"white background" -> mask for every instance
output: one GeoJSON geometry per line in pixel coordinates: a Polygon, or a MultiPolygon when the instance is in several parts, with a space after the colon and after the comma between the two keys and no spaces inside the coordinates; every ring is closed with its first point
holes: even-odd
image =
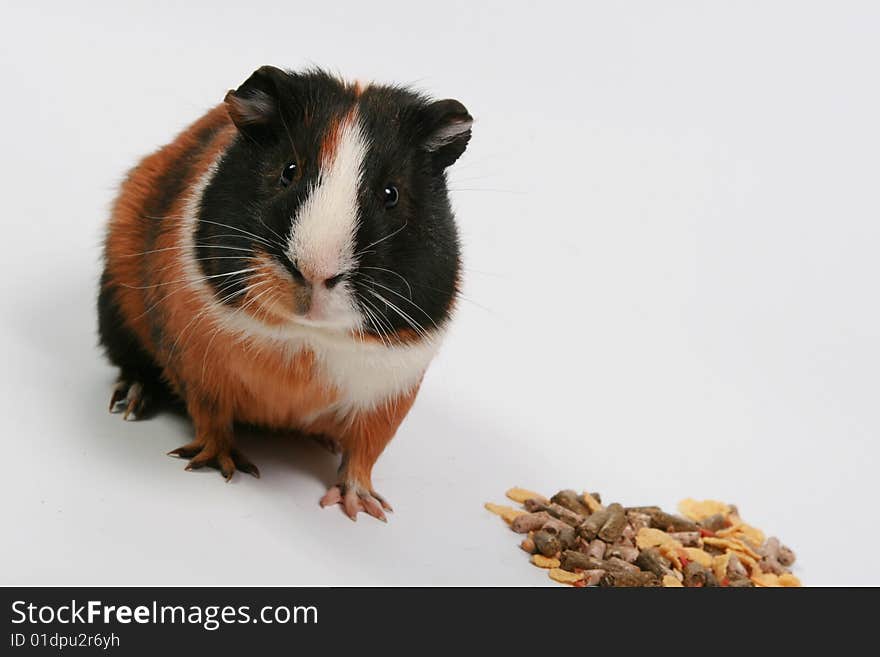
{"type": "Polygon", "coordinates": [[[878,569],[846,561],[878,545],[877,507],[880,231],[880,96],[877,83],[880,17],[876,4],[836,2],[638,3],[386,3],[274,2],[14,3],[2,0],[0,77],[3,87],[0,174],[3,183],[0,432],[2,439],[0,583],[156,584],[527,585],[550,583],[517,547],[518,538],[481,507],[515,484],[551,493],[562,486],[601,491],[606,501],[673,506],[683,496],[737,502],[745,518],[788,543],[798,552],[798,573],[807,584],[880,584],[878,569]],[[192,473],[164,453],[190,440],[190,425],[174,416],[127,424],[106,409],[114,373],[96,348],[95,301],[102,229],[116,186],[136,159],[162,144],[266,62],[292,68],[318,63],[351,77],[405,83],[463,101],[477,119],[469,151],[453,169],[451,187],[466,250],[466,302],[413,410],[375,470],[375,485],[397,508],[387,526],[364,516],[354,525],[337,508],[321,510],[317,502],[335,472],[335,458],[310,444],[247,436],[243,445],[264,474],[260,480],[240,475],[228,486],[215,471],[192,473]]]}

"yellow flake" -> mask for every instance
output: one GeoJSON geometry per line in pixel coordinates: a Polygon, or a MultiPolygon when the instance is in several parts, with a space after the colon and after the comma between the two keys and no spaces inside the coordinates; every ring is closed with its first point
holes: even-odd
{"type": "Polygon", "coordinates": [[[513,487],[506,492],[506,496],[510,499],[521,504],[530,499],[537,499],[545,503],[549,502],[547,498],[540,494],[523,488],[513,487]]]}
{"type": "Polygon", "coordinates": [[[662,583],[663,587],[673,588],[678,587],[683,587],[683,585],[674,575],[668,574],[663,576],[662,583]]]}
{"type": "Polygon", "coordinates": [[[668,545],[676,547],[681,547],[680,542],[662,530],[654,528],[644,527],[638,530],[636,538],[636,544],[639,549],[642,550],[652,547],[656,547],[668,545]]]}
{"type": "Polygon", "coordinates": [[[713,559],[711,555],[700,548],[692,547],[684,547],[683,549],[687,558],[698,563],[705,568],[712,568],[713,563],[713,559]]]}
{"type": "Polygon", "coordinates": [[[778,579],[779,584],[784,587],[801,587],[802,585],[799,579],[794,575],[790,573],[786,573],[779,576],[778,579]]]}
{"type": "Polygon", "coordinates": [[[708,500],[699,501],[689,498],[679,502],[678,507],[679,512],[689,519],[698,522],[712,515],[719,514],[726,516],[730,513],[730,509],[728,505],[720,501],[708,500]]]}
{"type": "Polygon", "coordinates": [[[585,577],[583,573],[575,573],[564,570],[560,568],[551,568],[548,572],[550,578],[558,582],[569,584],[573,584],[580,581],[585,577]]]}
{"type": "Polygon", "coordinates": [[[533,564],[541,568],[553,569],[558,568],[562,564],[558,558],[546,557],[540,554],[533,554],[531,560],[533,564]]]}
{"type": "Polygon", "coordinates": [[[512,508],[508,506],[494,504],[488,502],[484,505],[487,510],[500,516],[509,524],[518,516],[526,513],[525,511],[512,508]]]}

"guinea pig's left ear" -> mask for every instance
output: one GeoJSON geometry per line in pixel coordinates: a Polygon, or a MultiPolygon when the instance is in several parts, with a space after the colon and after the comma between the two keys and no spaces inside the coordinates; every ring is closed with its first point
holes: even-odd
{"type": "Polygon", "coordinates": [[[224,101],[231,118],[240,131],[258,141],[262,141],[270,134],[280,114],[279,89],[289,75],[280,69],[270,66],[263,66],[255,71],[242,85],[226,94],[224,101]]]}
{"type": "Polygon", "coordinates": [[[435,171],[439,172],[451,165],[463,154],[470,139],[473,119],[462,103],[452,98],[431,103],[424,108],[421,122],[422,128],[422,147],[431,154],[435,171]]]}

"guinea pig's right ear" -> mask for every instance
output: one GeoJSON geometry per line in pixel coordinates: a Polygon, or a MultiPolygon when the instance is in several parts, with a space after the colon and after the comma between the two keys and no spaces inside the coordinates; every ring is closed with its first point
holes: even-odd
{"type": "Polygon", "coordinates": [[[263,66],[255,71],[240,87],[227,93],[224,100],[231,119],[241,132],[258,142],[263,142],[274,134],[276,125],[280,118],[280,88],[289,75],[280,69],[270,66],[263,66]]]}

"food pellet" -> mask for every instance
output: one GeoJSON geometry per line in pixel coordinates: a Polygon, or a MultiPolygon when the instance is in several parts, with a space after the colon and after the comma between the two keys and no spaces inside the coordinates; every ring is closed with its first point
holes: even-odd
{"type": "Polygon", "coordinates": [[[799,587],[802,582],[790,571],[795,559],[794,552],[775,537],[766,538],[763,532],[743,521],[736,506],[717,501],[686,499],[678,504],[679,515],[665,512],[656,505],[625,507],[618,503],[603,505],[599,493],[564,489],[549,497],[524,488],[513,487],[505,495],[523,508],[487,503],[484,508],[503,518],[513,531],[529,535],[519,543],[535,567],[545,569],[554,581],[578,587],[799,587]]]}

